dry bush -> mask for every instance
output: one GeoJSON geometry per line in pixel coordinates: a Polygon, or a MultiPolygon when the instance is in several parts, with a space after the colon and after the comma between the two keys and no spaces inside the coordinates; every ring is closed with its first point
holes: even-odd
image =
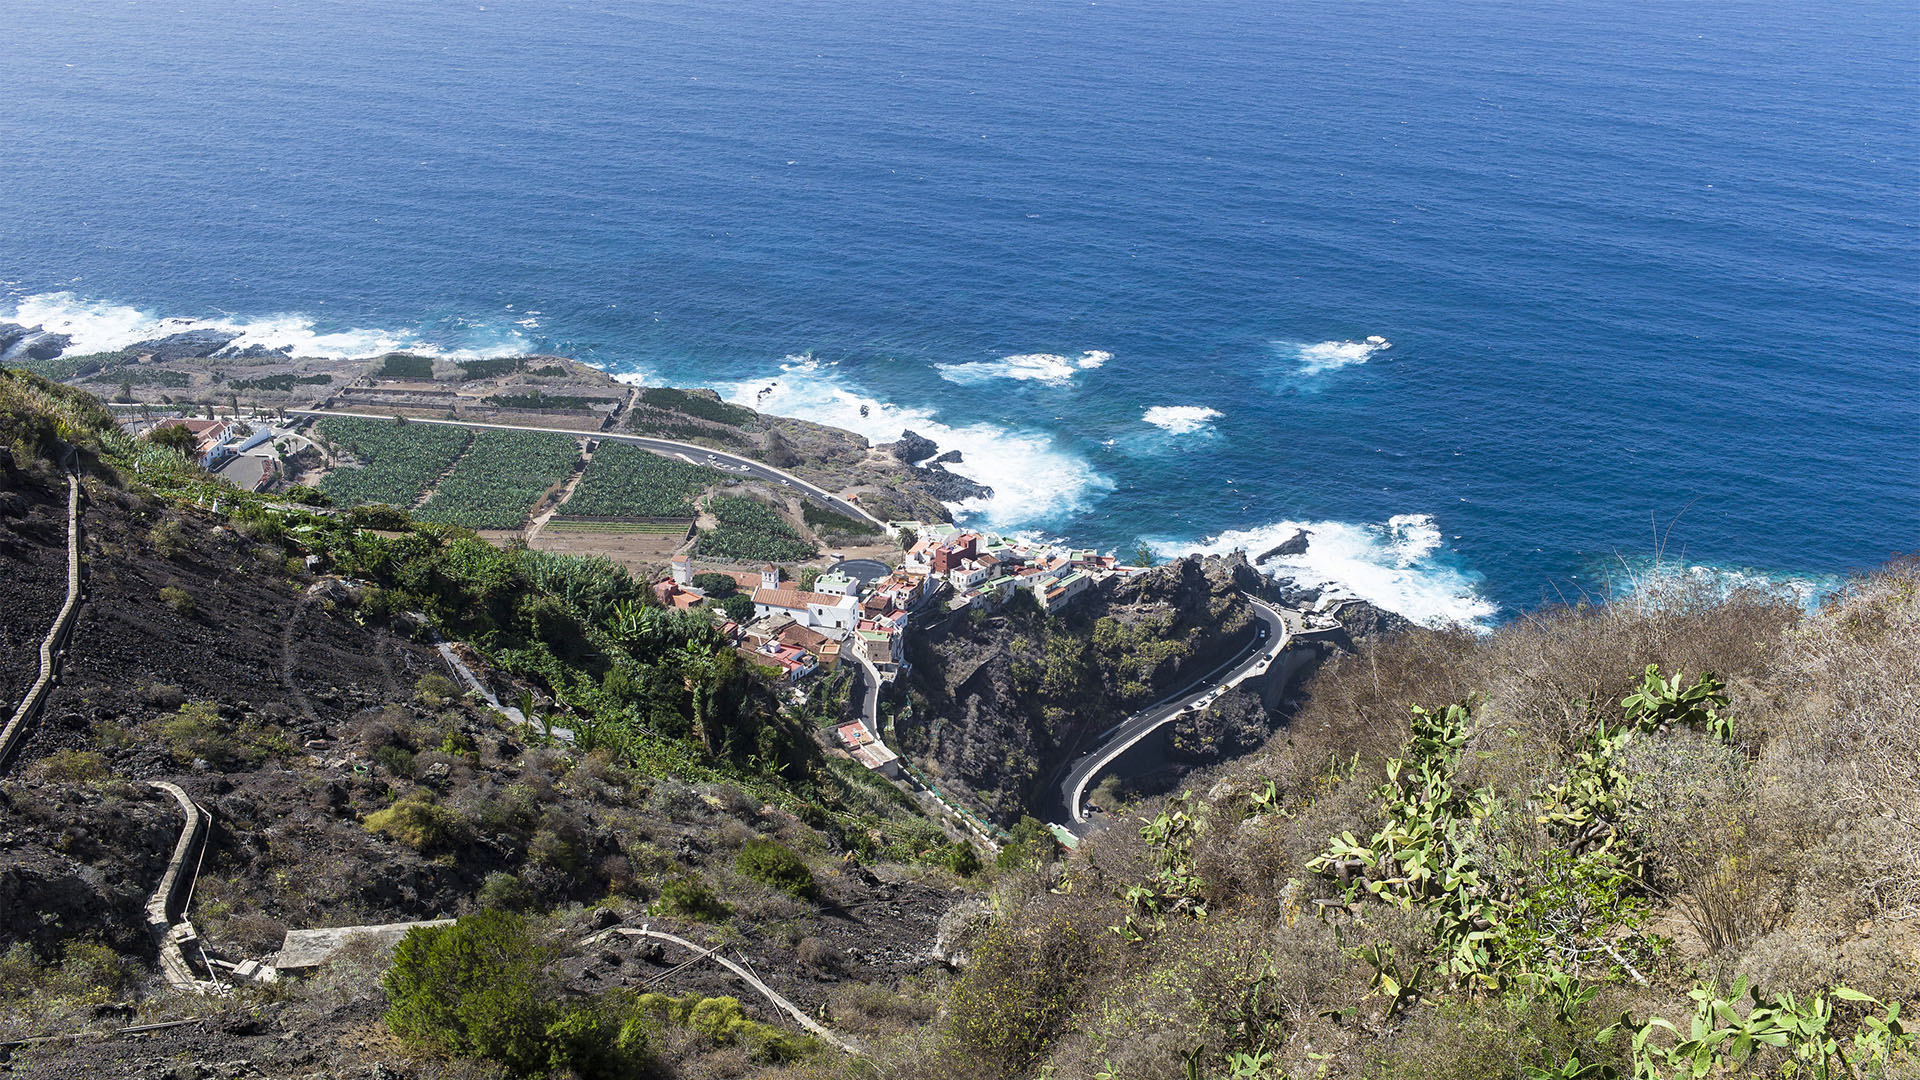
{"type": "Polygon", "coordinates": [[[803,937],[795,947],[795,954],[799,962],[816,971],[829,975],[838,974],[844,964],[844,958],[840,951],[818,937],[803,937]]]}

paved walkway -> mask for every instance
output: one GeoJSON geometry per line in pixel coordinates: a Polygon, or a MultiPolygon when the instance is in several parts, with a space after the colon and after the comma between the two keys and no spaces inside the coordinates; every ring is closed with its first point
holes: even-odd
{"type": "Polygon", "coordinates": [[[80,485],[77,472],[69,472],[67,479],[69,490],[67,533],[68,558],[66,598],[39,650],[37,677],[0,732],[0,769],[5,767],[25,733],[26,728],[37,716],[56,679],[58,666],[82,598],[81,583],[79,516],[80,485]]]}
{"type": "Polygon", "coordinates": [[[816,1021],[791,1001],[775,991],[746,968],[721,954],[718,947],[704,948],[686,939],[667,933],[646,928],[637,929],[616,927],[591,936],[581,942],[581,948],[587,948],[611,936],[637,937],[664,941],[681,946],[697,954],[695,960],[711,958],[750,986],[776,1007],[785,1012],[810,1033],[849,1055],[858,1056],[860,1052],[855,1045],[839,1036],[816,1021]]]}

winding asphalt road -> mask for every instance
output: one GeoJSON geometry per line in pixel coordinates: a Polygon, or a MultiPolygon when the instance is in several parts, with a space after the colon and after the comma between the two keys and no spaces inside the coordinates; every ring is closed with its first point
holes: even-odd
{"type": "MultiPolygon", "coordinates": [[[[627,443],[668,458],[677,458],[691,464],[711,466],[736,475],[748,476],[793,488],[839,513],[884,527],[885,523],[855,504],[789,473],[753,459],[695,444],[650,437],[607,432],[415,417],[407,417],[407,422],[472,428],[543,432],[627,443]]],[[[336,410],[290,410],[285,411],[290,415],[321,417],[334,416],[393,421],[399,418],[390,415],[336,410]]]]}
{"type": "Polygon", "coordinates": [[[1059,784],[1058,794],[1067,819],[1059,824],[1078,834],[1090,823],[1085,811],[1085,794],[1093,779],[1123,753],[1151,733],[1190,708],[1210,705],[1214,697],[1249,677],[1264,675],[1288,644],[1292,635],[1292,628],[1281,612],[1254,598],[1246,596],[1261,626],[1244,653],[1199,679],[1174,698],[1146,708],[1114,727],[1099,746],[1076,759],[1059,784]]]}

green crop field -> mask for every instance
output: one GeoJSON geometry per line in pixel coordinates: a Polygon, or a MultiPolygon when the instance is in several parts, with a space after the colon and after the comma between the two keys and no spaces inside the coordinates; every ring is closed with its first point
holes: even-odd
{"type": "Polygon", "coordinates": [[[718,470],[678,462],[623,443],[609,441],[601,443],[574,493],[562,507],[564,514],[587,517],[694,517],[693,500],[701,491],[728,478],[718,470]]]}
{"type": "Polygon", "coordinates": [[[666,409],[713,422],[743,427],[758,419],[754,411],[703,395],[672,388],[657,387],[643,390],[640,396],[641,403],[658,408],[666,409]]]}
{"type": "Polygon", "coordinates": [[[346,417],[328,417],[315,424],[315,436],[321,441],[347,451],[364,464],[360,467],[336,469],[322,480],[321,489],[339,506],[381,503],[406,509],[466,448],[473,434],[464,428],[445,425],[385,421],[346,417]]]}
{"type": "Polygon", "coordinates": [[[710,557],[746,562],[788,562],[811,558],[817,554],[817,549],[806,541],[771,508],[755,500],[737,496],[716,496],[709,501],[709,510],[720,523],[716,529],[702,533],[698,542],[699,552],[710,557]]]}
{"type": "Polygon", "coordinates": [[[808,501],[802,503],[802,516],[807,525],[824,536],[829,535],[865,536],[879,534],[880,527],[867,520],[854,518],[829,510],[808,501]]]}
{"type": "Polygon", "coordinates": [[[477,433],[469,449],[415,516],[422,520],[459,525],[477,529],[514,529],[520,527],[539,498],[570,472],[578,458],[579,446],[571,436],[526,431],[484,430],[477,433]]]}

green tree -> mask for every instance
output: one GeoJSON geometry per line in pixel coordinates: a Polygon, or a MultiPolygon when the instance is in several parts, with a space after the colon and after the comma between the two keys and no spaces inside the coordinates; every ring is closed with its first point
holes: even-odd
{"type": "Polygon", "coordinates": [[[147,440],[153,444],[175,450],[184,456],[191,457],[197,443],[196,436],[182,423],[164,423],[148,431],[147,440]]]}
{"type": "Polygon", "coordinates": [[[637,1080],[656,1072],[649,1046],[652,1026],[641,1011],[619,997],[569,1001],[551,968],[558,954],[534,938],[521,916],[490,910],[463,917],[451,926],[415,928],[400,942],[383,983],[390,1005],[386,1023],[395,1034],[414,1044],[454,1055],[489,1059],[524,1078],[565,1068],[586,1080],[637,1080]]]}
{"type": "Polygon", "coordinates": [[[726,614],[728,618],[738,623],[745,624],[752,620],[755,609],[752,599],[742,594],[736,594],[725,599],[719,604],[719,608],[726,614]]]}
{"type": "Polygon", "coordinates": [[[544,1068],[548,1062],[547,1027],[558,1019],[557,988],[547,970],[554,957],[531,936],[523,919],[503,911],[483,911],[445,927],[418,927],[409,932],[395,950],[393,964],[382,983],[391,1003],[387,1025],[402,1038],[452,1054],[490,1058],[523,1075],[544,1068]]]}

